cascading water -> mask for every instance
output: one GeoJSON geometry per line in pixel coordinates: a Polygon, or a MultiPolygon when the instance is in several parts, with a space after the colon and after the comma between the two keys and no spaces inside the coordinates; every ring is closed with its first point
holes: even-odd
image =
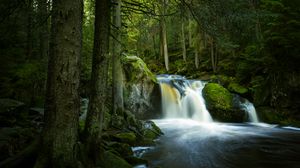
{"type": "MultiPolygon", "coordinates": [[[[202,96],[202,90],[205,84],[202,81],[188,80],[183,77],[174,75],[159,75],[158,80],[160,84],[162,95],[162,106],[165,119],[153,120],[163,131],[164,135],[159,138],[156,147],[138,147],[132,148],[137,156],[149,161],[148,165],[144,164],[136,166],[135,168],[162,167],[171,168],[180,168],[184,167],[195,168],[203,167],[208,168],[214,168],[218,167],[225,168],[236,168],[240,167],[247,168],[252,168],[261,167],[265,168],[284,167],[299,167],[300,163],[300,147],[298,142],[300,141],[300,132],[298,128],[284,127],[281,128],[276,126],[262,123],[257,124],[241,123],[225,123],[213,122],[211,117],[205,106],[205,102],[202,96]]],[[[253,104],[241,97],[235,96],[235,107],[243,110],[249,113],[249,118],[251,122],[259,122],[253,104]]]]}
{"type": "Polygon", "coordinates": [[[246,99],[245,98],[245,102],[241,104],[242,108],[248,113],[249,119],[250,122],[257,123],[259,122],[259,119],[258,119],[256,111],[254,106],[253,103],[252,103],[246,99]]]}
{"type": "Polygon", "coordinates": [[[157,77],[159,81],[161,89],[162,97],[162,108],[165,118],[188,118],[203,122],[212,122],[212,118],[209,113],[205,106],[205,102],[202,96],[202,89],[204,88],[204,84],[202,81],[188,80],[183,77],[175,75],[162,75],[157,77]]]}

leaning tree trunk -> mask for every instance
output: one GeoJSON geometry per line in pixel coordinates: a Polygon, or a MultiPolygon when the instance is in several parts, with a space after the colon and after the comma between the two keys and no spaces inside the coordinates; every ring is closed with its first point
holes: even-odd
{"type": "Polygon", "coordinates": [[[122,1],[121,0],[117,0],[114,13],[115,13],[114,20],[114,24],[116,29],[115,34],[115,38],[117,39],[113,41],[113,60],[112,65],[113,63],[113,70],[112,68],[113,74],[113,79],[112,77],[113,83],[113,95],[112,93],[113,99],[113,112],[116,113],[118,109],[118,111],[123,111],[124,107],[123,98],[123,78],[122,65],[120,60],[121,54],[121,27],[121,5],[122,1]]]}
{"type": "Polygon", "coordinates": [[[92,70],[90,99],[86,121],[85,128],[85,134],[86,144],[87,150],[92,161],[92,166],[98,165],[100,164],[101,142],[101,135],[103,124],[103,119],[106,108],[105,104],[107,97],[107,82],[108,70],[107,66],[109,47],[109,39],[110,9],[110,0],[96,0],[95,9],[95,23],[94,36],[93,59],[92,70]]]}
{"type": "Polygon", "coordinates": [[[36,167],[77,167],[76,148],[78,140],[78,126],[79,104],[79,96],[78,92],[80,75],[80,61],[82,33],[82,14],[83,4],[82,0],[53,0],[51,24],[51,32],[49,56],[48,70],[47,87],[45,110],[45,126],[42,139],[43,151],[37,162],[36,167]]]}

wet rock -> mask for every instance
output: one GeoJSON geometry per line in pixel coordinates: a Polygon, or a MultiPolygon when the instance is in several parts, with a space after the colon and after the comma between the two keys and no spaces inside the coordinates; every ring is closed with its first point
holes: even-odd
{"type": "Polygon", "coordinates": [[[148,165],[148,161],[144,159],[136,157],[130,156],[132,157],[128,157],[124,159],[129,163],[134,166],[141,165],[146,165],[147,166],[148,165]]]}
{"type": "Polygon", "coordinates": [[[208,109],[214,120],[226,122],[242,122],[244,119],[244,113],[239,110],[235,109],[233,105],[233,96],[227,89],[220,85],[216,83],[210,83],[206,84],[202,92],[203,92],[203,96],[206,102],[207,109],[208,109]]]}
{"type": "Polygon", "coordinates": [[[108,146],[112,149],[116,151],[123,157],[129,157],[133,155],[133,152],[130,145],[125,143],[114,142],[110,142],[109,144],[108,142],[108,146]]]}
{"type": "Polygon", "coordinates": [[[105,151],[103,156],[103,160],[106,161],[102,163],[104,164],[103,167],[106,168],[132,168],[132,164],[131,166],[127,161],[116,154],[110,151],[105,151]]]}
{"type": "Polygon", "coordinates": [[[215,110],[224,110],[224,111],[232,109],[232,100],[233,98],[231,93],[226,89],[220,85],[215,83],[209,83],[204,87],[203,91],[203,95],[207,105],[208,109],[215,110]]]}
{"type": "Polygon", "coordinates": [[[158,84],[156,80],[156,76],[151,72],[143,61],[143,60],[138,57],[134,56],[126,56],[122,61],[124,69],[125,78],[126,82],[125,81],[124,100],[125,108],[132,112],[136,117],[140,119],[144,119],[157,118],[161,113],[161,103],[160,89],[158,84]]]}
{"type": "Polygon", "coordinates": [[[136,141],[136,137],[135,133],[131,132],[127,132],[123,133],[120,133],[113,135],[114,138],[120,142],[126,143],[132,145],[134,145],[136,141]]]}

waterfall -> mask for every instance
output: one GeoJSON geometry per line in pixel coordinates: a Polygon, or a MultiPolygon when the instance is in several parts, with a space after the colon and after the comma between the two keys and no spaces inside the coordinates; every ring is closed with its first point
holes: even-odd
{"type": "Polygon", "coordinates": [[[202,96],[202,90],[205,84],[201,81],[192,80],[188,80],[183,77],[176,75],[159,75],[157,78],[160,84],[161,91],[162,95],[162,110],[165,118],[188,118],[203,122],[212,122],[212,118],[209,113],[205,106],[205,102],[202,96]]]}
{"type": "Polygon", "coordinates": [[[254,106],[253,103],[252,103],[246,99],[245,98],[245,102],[241,104],[242,108],[248,113],[249,119],[250,122],[257,123],[259,122],[259,119],[258,119],[256,111],[254,106]]]}

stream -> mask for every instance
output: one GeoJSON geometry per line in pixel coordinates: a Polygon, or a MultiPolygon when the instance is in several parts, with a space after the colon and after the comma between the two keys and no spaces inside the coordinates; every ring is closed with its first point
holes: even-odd
{"type": "Polygon", "coordinates": [[[165,134],[157,140],[157,145],[153,147],[133,147],[135,155],[149,161],[149,165],[140,165],[135,168],[149,167],[153,168],[157,167],[166,168],[278,168],[300,168],[300,129],[292,127],[281,127],[260,122],[255,111],[253,104],[248,101],[241,105],[242,108],[249,109],[249,122],[243,123],[222,123],[214,122],[206,108],[202,95],[202,90],[205,84],[200,81],[187,80],[180,76],[171,76],[166,75],[162,76],[158,76],[162,91],[162,106],[164,115],[164,119],[153,120],[162,130],[165,134]]]}
{"type": "Polygon", "coordinates": [[[164,119],[162,120],[154,120],[157,125],[161,128],[165,135],[161,136],[157,141],[157,146],[146,151],[141,157],[150,161],[149,167],[176,168],[277,168],[300,168],[300,131],[289,128],[280,128],[265,124],[261,125],[243,124],[207,123],[201,123],[193,120],[185,119],[164,119]]]}

